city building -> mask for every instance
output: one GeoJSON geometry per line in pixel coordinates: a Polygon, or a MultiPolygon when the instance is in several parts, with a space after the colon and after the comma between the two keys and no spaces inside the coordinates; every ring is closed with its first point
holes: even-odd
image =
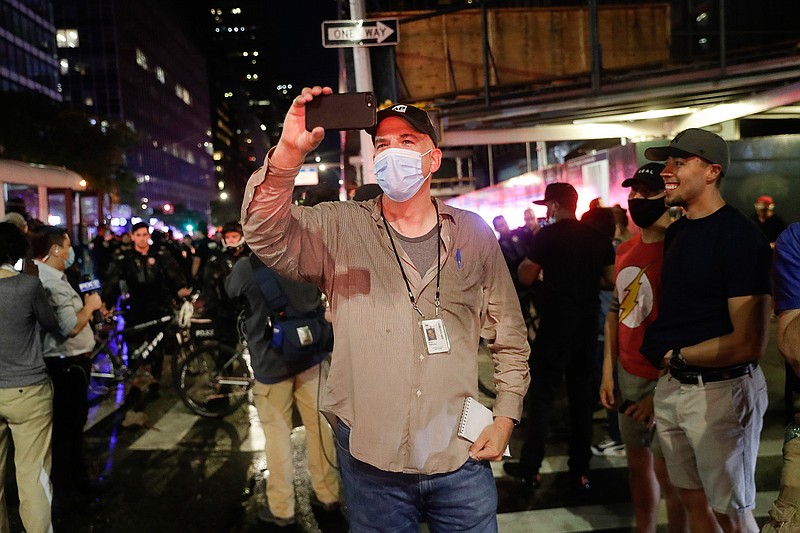
{"type": "Polygon", "coordinates": [[[55,36],[56,30],[53,19],[53,10],[50,0],[30,0],[23,2],[16,0],[0,0],[0,92],[18,91],[37,92],[45,95],[56,101],[61,101],[61,95],[58,90],[59,63],[56,48],[55,36]]]}
{"type": "Polygon", "coordinates": [[[135,175],[138,185],[138,196],[129,213],[122,212],[113,214],[147,217],[182,208],[208,216],[211,201],[217,197],[214,175],[207,68],[202,52],[158,4],[150,0],[131,2],[107,2],[103,0],[60,0],[54,6],[62,92],[65,103],[91,117],[124,120],[139,136],[139,143],[125,154],[126,169],[135,175]]]}

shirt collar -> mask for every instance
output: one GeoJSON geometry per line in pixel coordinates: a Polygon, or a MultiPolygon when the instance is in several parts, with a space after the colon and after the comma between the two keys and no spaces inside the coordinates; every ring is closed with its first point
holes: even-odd
{"type": "MultiPolygon", "coordinates": [[[[370,210],[370,214],[374,221],[382,226],[382,221],[380,200],[382,195],[379,195],[378,197],[361,203],[362,207],[370,210]]],[[[435,198],[433,199],[438,209],[440,223],[446,220],[455,223],[454,208],[435,198]]]]}
{"type": "Polygon", "coordinates": [[[62,280],[66,280],[66,274],[63,272],[39,260],[34,260],[34,263],[38,266],[40,278],[62,280]]]}

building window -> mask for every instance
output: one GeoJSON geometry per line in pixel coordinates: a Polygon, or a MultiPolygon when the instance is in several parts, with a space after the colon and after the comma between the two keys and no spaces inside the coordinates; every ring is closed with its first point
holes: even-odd
{"type": "Polygon", "coordinates": [[[183,101],[188,105],[192,105],[192,99],[190,94],[188,90],[183,87],[179,84],[175,84],[175,94],[183,101]]]}
{"type": "Polygon", "coordinates": [[[142,68],[146,70],[148,69],[148,63],[146,55],[138,48],[136,48],[136,63],[142,68]]]}
{"type": "Polygon", "coordinates": [[[69,63],[68,59],[64,58],[61,58],[59,62],[61,75],[65,75],[68,73],[69,69],[69,63]]]}
{"type": "Polygon", "coordinates": [[[155,69],[157,80],[163,84],[165,84],[165,74],[164,70],[160,67],[158,66],[157,65],[155,69]]]}
{"type": "Polygon", "coordinates": [[[75,48],[79,47],[79,38],[77,29],[58,29],[56,35],[58,48],[75,48]]]}

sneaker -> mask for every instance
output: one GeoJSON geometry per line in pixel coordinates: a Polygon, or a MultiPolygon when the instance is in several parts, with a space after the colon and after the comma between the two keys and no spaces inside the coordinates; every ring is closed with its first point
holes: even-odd
{"type": "Polygon", "coordinates": [[[524,468],[522,464],[518,462],[507,461],[503,465],[504,472],[511,477],[518,479],[525,485],[534,488],[538,488],[541,484],[541,475],[537,473],[529,472],[528,469],[524,468]]]}
{"type": "Polygon", "coordinates": [[[607,438],[596,445],[591,445],[592,454],[596,456],[625,456],[625,445],[610,438],[607,438]]]}
{"type": "Polygon", "coordinates": [[[331,502],[329,503],[325,503],[319,500],[316,494],[312,491],[309,498],[311,506],[319,509],[326,512],[331,512],[336,511],[341,507],[338,501],[331,502]]]}
{"type": "Polygon", "coordinates": [[[295,524],[295,518],[293,517],[282,518],[274,516],[271,512],[268,506],[266,506],[259,509],[258,514],[259,519],[264,522],[270,523],[280,527],[287,527],[295,524]]]}

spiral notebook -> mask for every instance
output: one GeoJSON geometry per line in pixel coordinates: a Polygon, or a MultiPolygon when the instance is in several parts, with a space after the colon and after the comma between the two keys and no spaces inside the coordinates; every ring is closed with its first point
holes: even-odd
{"type": "MultiPolygon", "coordinates": [[[[459,424],[458,436],[473,442],[478,438],[483,429],[493,423],[493,414],[491,410],[478,402],[477,400],[471,397],[466,397],[463,406],[459,424]]],[[[503,455],[509,457],[511,456],[509,447],[507,447],[503,455]]]]}

